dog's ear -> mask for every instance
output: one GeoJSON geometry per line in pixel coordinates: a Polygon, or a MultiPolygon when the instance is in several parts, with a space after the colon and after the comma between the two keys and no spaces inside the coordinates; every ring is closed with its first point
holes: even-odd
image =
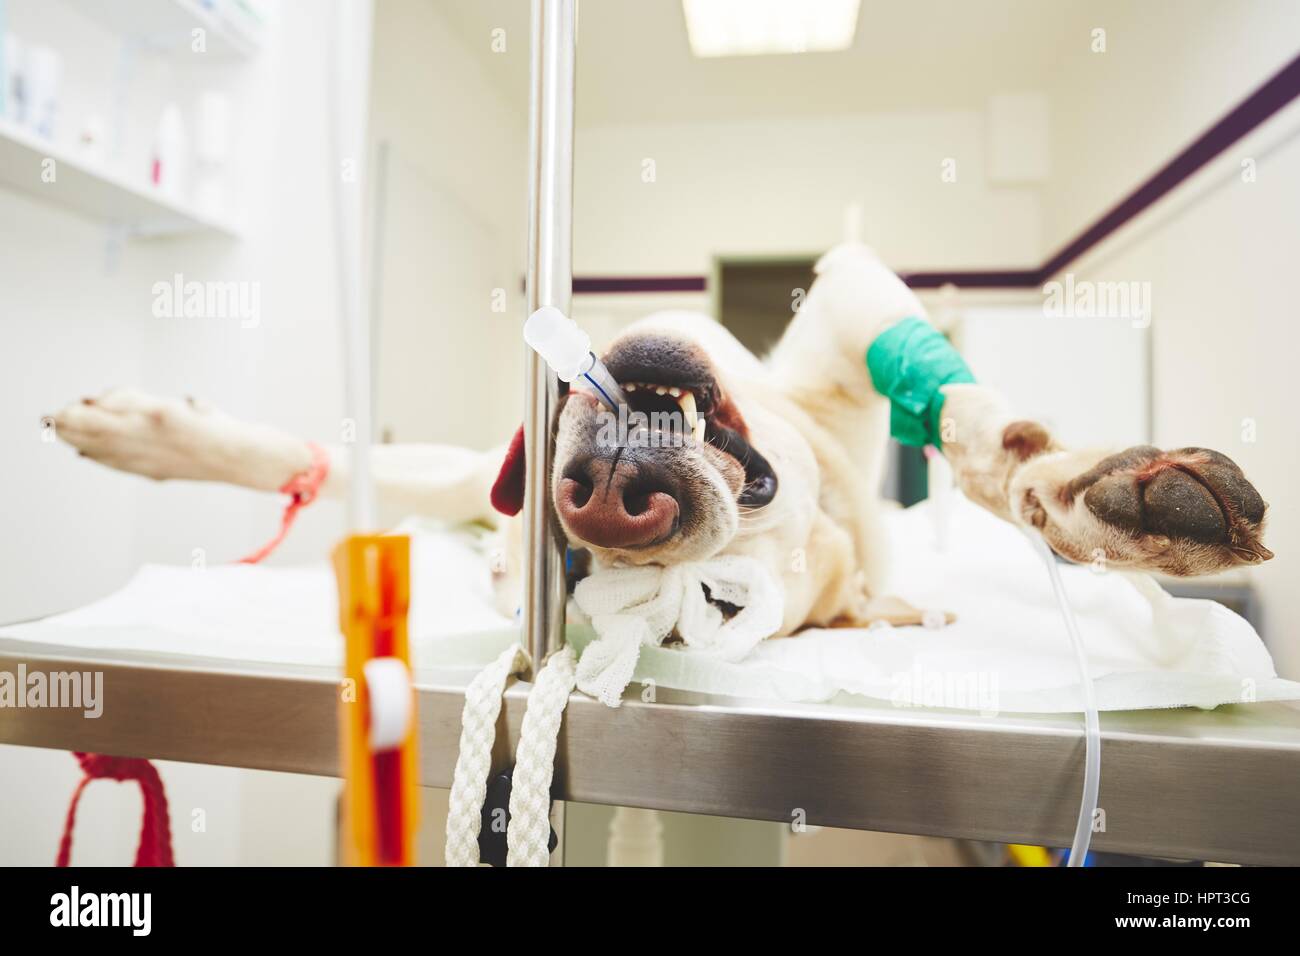
{"type": "Polygon", "coordinates": [[[525,484],[525,463],[523,426],[521,425],[513,437],[509,446],[500,471],[491,490],[490,499],[492,506],[499,512],[509,516],[517,515],[521,511],[523,504],[525,484]]]}

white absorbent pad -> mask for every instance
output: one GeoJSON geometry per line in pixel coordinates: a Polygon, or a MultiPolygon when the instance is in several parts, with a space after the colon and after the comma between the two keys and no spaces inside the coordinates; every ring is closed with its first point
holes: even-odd
{"type": "MultiPolygon", "coordinates": [[[[953,612],[958,620],[944,627],[812,630],[790,638],[763,640],[737,657],[730,638],[748,639],[748,632],[720,634],[717,646],[641,646],[631,678],[665,687],[750,698],[821,702],[843,693],[861,694],[900,704],[1008,712],[1078,711],[1077,673],[1046,571],[1019,531],[958,497],[953,499],[946,549],[936,550],[932,516],[925,505],[887,515],[893,571],[889,591],[920,608],[953,612]]],[[[342,661],[333,573],[324,562],[307,567],[210,566],[205,568],[145,566],[123,590],[83,608],[34,623],[0,627],[0,636],[67,646],[260,662],[336,666],[342,661]]],[[[1214,601],[1172,598],[1117,572],[1065,565],[1061,570],[1087,646],[1101,710],[1137,709],[1300,698],[1300,684],[1278,679],[1266,648],[1249,623],[1214,601]]],[[[489,569],[491,544],[482,530],[449,529],[430,522],[409,522],[401,529],[412,535],[412,599],[410,628],[415,666],[475,671],[518,638],[517,626],[493,609],[489,569]]],[[[584,650],[594,637],[586,625],[570,627],[570,641],[584,650]]]]}
{"type": "MultiPolygon", "coordinates": [[[[122,590],[87,606],[31,623],[0,627],[0,636],[64,646],[278,664],[341,666],[343,645],[338,625],[337,589],[332,566],[323,561],[307,566],[213,565],[197,568],[145,564],[122,590]]],[[[398,529],[411,536],[412,599],[408,623],[414,668],[464,669],[471,674],[518,638],[516,623],[497,612],[491,599],[490,552],[495,543],[486,529],[469,526],[452,528],[413,518],[398,529]]]]}

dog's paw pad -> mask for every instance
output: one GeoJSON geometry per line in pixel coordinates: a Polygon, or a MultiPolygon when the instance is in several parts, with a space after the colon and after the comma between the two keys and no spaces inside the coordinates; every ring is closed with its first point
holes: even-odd
{"type": "Polygon", "coordinates": [[[1273,556],[1260,540],[1267,505],[1236,464],[1222,453],[1200,448],[1185,448],[1165,453],[1150,446],[1139,446],[1106,458],[1062,488],[1063,503],[1068,504],[1080,498],[1089,511],[1104,523],[1142,539],[1153,552],[1164,553],[1176,544],[1207,562],[1214,551],[1222,551],[1220,567],[1236,563],[1259,563],[1273,556]]]}

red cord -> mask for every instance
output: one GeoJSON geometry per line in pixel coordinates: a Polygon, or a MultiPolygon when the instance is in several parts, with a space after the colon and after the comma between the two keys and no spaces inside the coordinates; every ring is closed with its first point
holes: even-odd
{"type": "Polygon", "coordinates": [[[134,865],[138,867],[174,867],[167,799],[161,778],[148,760],[76,752],[75,756],[86,774],[74,792],[65,823],[55,866],[66,867],[70,865],[72,837],[79,801],[87,785],[94,779],[110,779],[122,782],[134,780],[140,785],[143,799],[143,813],[140,839],[134,865]]]}
{"type": "Polygon", "coordinates": [[[236,563],[257,564],[275,550],[287,535],[299,511],[313,502],[328,475],[330,462],[327,452],[316,443],[307,442],[313,458],[309,469],[292,477],[280,489],[281,493],[288,494],[291,498],[284,511],[279,531],[269,542],[251,554],[241,559],[236,563]]]}

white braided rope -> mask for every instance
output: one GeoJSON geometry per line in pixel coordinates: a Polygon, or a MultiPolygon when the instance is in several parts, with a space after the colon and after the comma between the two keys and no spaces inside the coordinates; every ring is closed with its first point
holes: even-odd
{"type": "Polygon", "coordinates": [[[576,657],[572,648],[566,646],[551,656],[538,674],[529,695],[520,733],[509,804],[510,821],[507,833],[507,866],[545,867],[549,864],[550,796],[558,734],[564,709],[576,682],[576,657]]]}
{"type": "Polygon", "coordinates": [[[479,864],[479,845],[478,840],[495,735],[505,684],[510,675],[521,673],[528,667],[528,654],[517,644],[503,652],[477,675],[466,689],[458,754],[450,794],[446,831],[445,862],[448,867],[471,867],[479,864]]]}

